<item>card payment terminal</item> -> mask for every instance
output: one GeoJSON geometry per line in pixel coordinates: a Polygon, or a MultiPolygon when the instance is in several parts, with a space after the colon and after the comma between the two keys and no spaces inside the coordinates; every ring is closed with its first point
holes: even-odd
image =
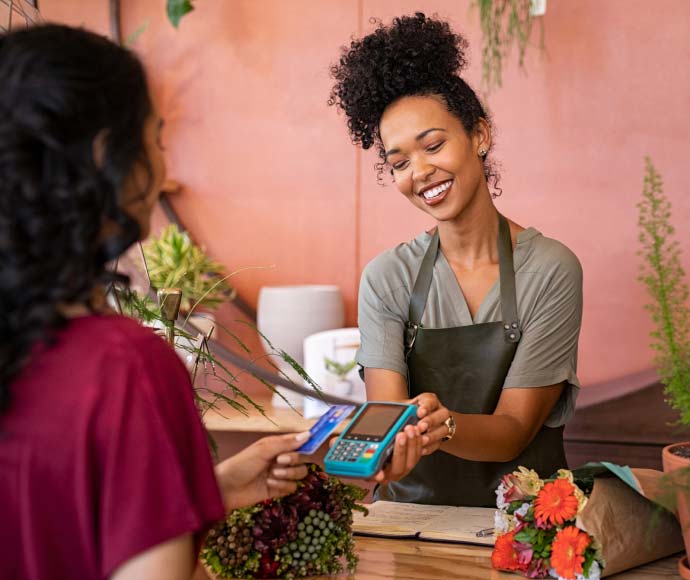
{"type": "Polygon", "coordinates": [[[378,472],[392,453],[396,434],[407,425],[417,424],[417,406],[403,403],[383,402],[367,402],[360,409],[325,457],[325,471],[330,474],[350,477],[369,478],[378,472]]]}

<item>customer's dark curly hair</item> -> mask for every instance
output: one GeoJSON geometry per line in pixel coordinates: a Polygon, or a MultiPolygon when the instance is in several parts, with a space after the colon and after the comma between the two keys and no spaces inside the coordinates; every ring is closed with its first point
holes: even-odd
{"type": "Polygon", "coordinates": [[[120,193],[135,164],[142,163],[151,177],[151,170],[143,144],[143,128],[152,108],[143,67],[132,53],[95,34],[58,25],[47,25],[0,35],[0,249],[0,410],[9,407],[10,385],[26,363],[34,347],[49,340],[66,321],[57,308],[59,304],[80,303],[89,306],[93,288],[106,277],[106,265],[139,238],[139,225],[121,210],[120,193]],[[94,140],[101,135],[105,147],[97,165],[94,159],[94,140]],[[103,239],[104,222],[113,222],[115,233],[103,239]]]}
{"type": "MultiPolygon", "coordinates": [[[[463,37],[453,32],[447,22],[427,17],[422,12],[414,15],[395,18],[389,27],[379,22],[376,31],[362,38],[353,40],[348,47],[343,47],[339,62],[331,67],[331,75],[335,80],[328,103],[340,108],[345,112],[352,141],[366,149],[376,144],[381,161],[376,165],[380,175],[385,163],[385,153],[379,133],[379,122],[386,107],[403,96],[436,95],[443,99],[449,111],[459,118],[468,134],[474,133],[481,118],[490,123],[489,117],[474,91],[458,74],[467,66],[465,52],[468,43],[463,37]]],[[[496,195],[500,194],[498,175],[489,159],[484,157],[484,168],[487,181],[493,188],[496,195]]]]}

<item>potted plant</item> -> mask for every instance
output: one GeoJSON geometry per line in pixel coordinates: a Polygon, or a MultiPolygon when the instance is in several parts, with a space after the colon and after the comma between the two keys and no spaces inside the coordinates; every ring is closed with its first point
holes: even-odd
{"type": "Polygon", "coordinates": [[[226,281],[227,275],[224,267],[210,258],[201,247],[194,244],[188,233],[180,231],[176,224],[170,224],[161,232],[160,236],[151,238],[143,244],[143,251],[146,262],[146,267],[151,284],[155,289],[168,288],[179,288],[182,292],[181,313],[188,313],[198,307],[214,309],[223,302],[234,299],[235,292],[226,281]]]}
{"type": "MultiPolygon", "coordinates": [[[[688,288],[680,258],[680,250],[678,242],[674,240],[674,229],[670,222],[671,206],[663,191],[662,178],[647,157],[642,201],[638,204],[641,250],[644,260],[642,265],[640,279],[646,286],[652,300],[646,307],[650,313],[655,326],[651,334],[653,348],[656,352],[655,365],[665,389],[666,399],[670,406],[679,412],[679,422],[685,426],[690,426],[690,308],[688,304],[688,288]]],[[[690,570],[687,557],[690,550],[690,442],[672,444],[663,449],[662,460],[667,482],[672,490],[673,502],[681,522],[686,550],[686,556],[679,561],[679,572],[685,579],[690,579],[690,570]]]]}
{"type": "Polygon", "coordinates": [[[356,365],[356,361],[352,360],[345,363],[342,363],[324,356],[324,362],[326,370],[336,378],[332,388],[333,394],[341,397],[348,396],[352,389],[352,382],[346,377],[356,365]]]}

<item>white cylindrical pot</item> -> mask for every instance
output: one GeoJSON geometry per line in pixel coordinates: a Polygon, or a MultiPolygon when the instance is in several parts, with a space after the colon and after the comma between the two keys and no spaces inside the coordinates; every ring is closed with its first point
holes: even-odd
{"type": "MultiPolygon", "coordinates": [[[[333,285],[297,285],[295,286],[265,286],[260,289],[257,311],[257,327],[277,349],[282,349],[303,366],[303,342],[306,337],[317,332],[342,327],[344,322],[344,306],[340,289],[333,285]]],[[[298,384],[303,384],[302,379],[294,372],[290,366],[279,357],[272,357],[272,362],[277,366],[298,384]]],[[[280,392],[295,406],[302,406],[302,397],[280,387],[280,392]]],[[[287,406],[283,399],[274,395],[273,402],[275,406],[287,406]]],[[[262,338],[262,343],[267,353],[272,352],[262,338]]]]}

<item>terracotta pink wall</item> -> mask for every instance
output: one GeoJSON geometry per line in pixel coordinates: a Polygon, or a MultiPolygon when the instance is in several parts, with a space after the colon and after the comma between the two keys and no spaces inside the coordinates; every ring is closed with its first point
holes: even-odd
{"type": "MultiPolygon", "coordinates": [[[[470,10],[470,0],[364,0],[318,2],[303,0],[201,0],[176,32],[164,18],[164,1],[122,0],[124,36],[149,23],[134,46],[147,63],[152,85],[167,123],[165,136],[170,176],[186,186],[175,204],[196,239],[231,269],[253,265],[275,265],[274,269],[245,272],[234,279],[242,295],[254,304],[261,284],[335,283],[343,289],[350,324],[355,321],[357,282],[362,266],[381,250],[410,238],[429,224],[390,187],[377,186],[372,152],[360,153],[349,144],[342,117],[325,105],[329,90],[328,66],[351,35],[372,29],[369,17],[389,18],[421,8],[447,18],[470,39],[472,61],[467,77],[477,87],[480,73],[480,39],[477,13],[470,10]]],[[[564,242],[579,255],[585,271],[585,309],[581,345],[581,377],[586,385],[650,367],[646,297],[637,280],[637,204],[641,191],[644,155],[650,154],[663,175],[681,245],[687,249],[690,200],[686,194],[690,145],[690,123],[687,119],[690,100],[690,4],[685,0],[580,0],[576,2],[549,2],[545,22],[546,54],[531,52],[525,76],[510,59],[502,88],[487,99],[498,131],[495,153],[503,165],[500,210],[525,226],[531,225],[564,242]]],[[[41,0],[42,9],[47,18],[108,30],[106,1],[85,3],[71,0],[41,0]]],[[[690,271],[690,253],[683,260],[690,271]]]]}

